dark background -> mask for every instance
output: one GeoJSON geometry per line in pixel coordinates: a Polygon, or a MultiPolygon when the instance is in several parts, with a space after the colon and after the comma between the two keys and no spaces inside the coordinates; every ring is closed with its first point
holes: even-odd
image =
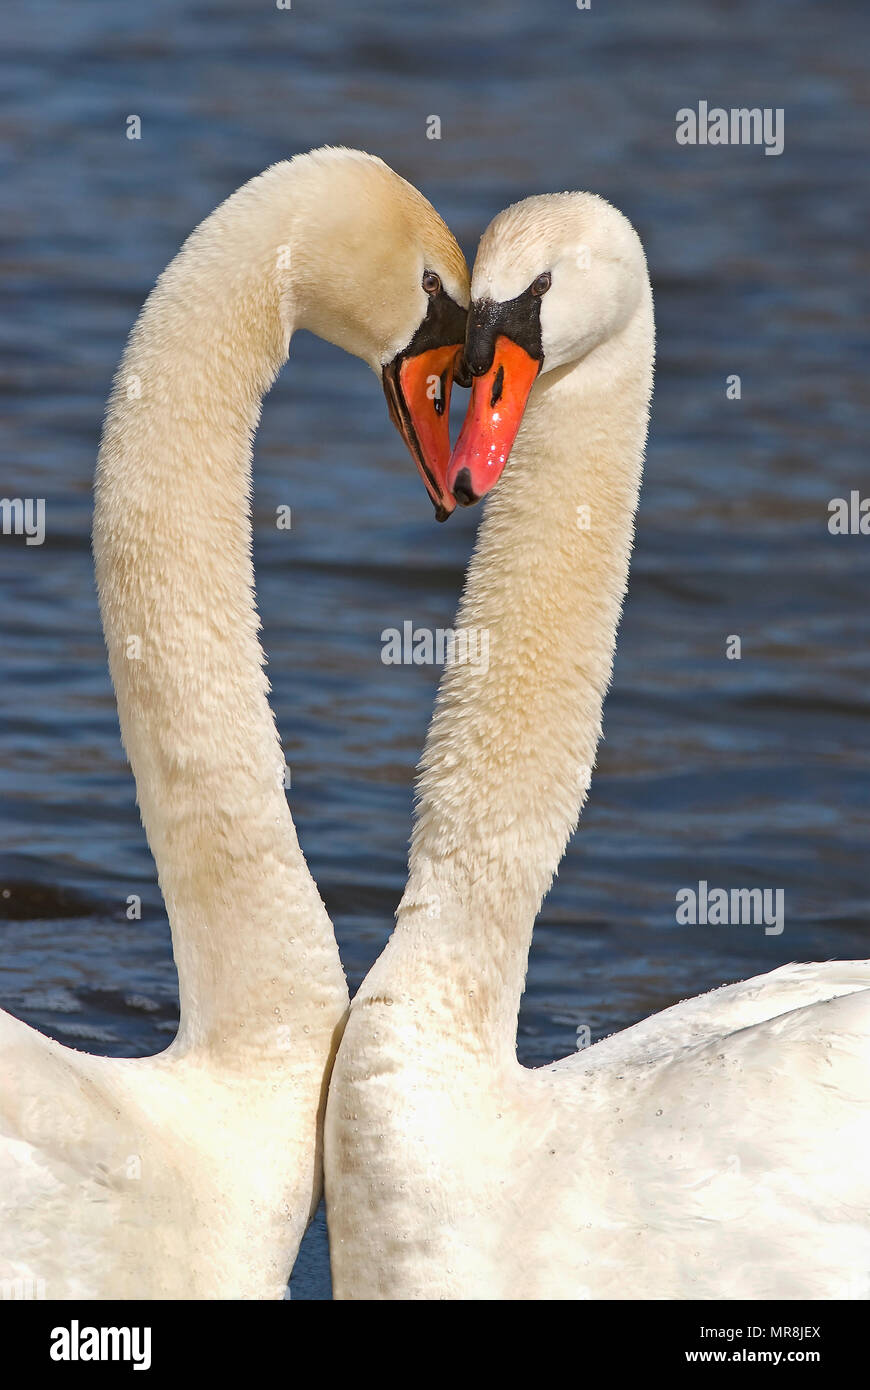
{"type": "MultiPolygon", "coordinates": [[[[46,498],[47,536],[42,548],[0,535],[0,1004],[72,1046],[125,1056],[154,1052],[172,1039],[178,1008],[167,926],[118,736],[88,554],[92,475],[104,399],[128,330],[156,276],[194,225],[239,184],[275,160],[329,142],[376,152],[422,189],[451,224],[470,259],[483,226],[507,203],[539,191],[589,188],[613,200],[636,224],[647,250],[656,298],[659,344],[657,388],[631,584],[591,800],[537,928],[518,1034],[521,1060],[536,1065],[573,1050],[578,1024],[599,1038],[681,998],[790,960],[866,956],[868,787],[868,538],[829,535],[828,501],[870,487],[868,463],[868,9],[859,3],[594,2],[588,12],[565,0],[419,3],[294,0],[292,10],[234,0],[119,5],[112,0],[49,0],[5,13],[0,92],[3,427],[0,496],[46,498]],[[769,158],[760,147],[678,147],[674,113],[696,104],[785,108],[785,153],[769,158]],[[787,925],[779,938],[753,926],[677,927],[674,894],[702,878],[717,886],[784,889],[787,925]],[[125,919],[127,894],[143,896],[143,921],[125,919]],[[725,377],[741,375],[742,400],[725,400],[725,377]],[[742,637],[742,661],[725,660],[727,635],[742,637]],[[142,140],[125,139],[127,115],[141,116],[142,140]],[[442,140],[426,139],[428,115],[441,116],[442,140]]],[[[255,456],[255,544],[260,606],[300,838],[335,923],[353,989],[381,948],[403,885],[414,771],[438,671],[381,665],[380,631],[389,625],[450,626],[479,512],[461,514],[440,528],[366,367],[303,334],[266,405],[255,456]],[[293,506],[293,532],[274,530],[278,504],[293,506]]],[[[329,1296],[322,1222],[307,1239],[293,1282],[295,1297],[329,1296]]]]}

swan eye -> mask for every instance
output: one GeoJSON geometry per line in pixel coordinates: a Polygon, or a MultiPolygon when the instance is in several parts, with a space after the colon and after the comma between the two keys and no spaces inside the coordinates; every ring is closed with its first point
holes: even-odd
{"type": "Polygon", "coordinates": [[[544,272],[535,279],[530,288],[531,293],[538,297],[542,296],[550,288],[552,281],[551,272],[544,272]]]}
{"type": "Polygon", "coordinates": [[[424,272],[422,280],[422,287],[427,294],[434,295],[438,293],[441,289],[441,281],[439,276],[435,273],[428,270],[424,272]]]}

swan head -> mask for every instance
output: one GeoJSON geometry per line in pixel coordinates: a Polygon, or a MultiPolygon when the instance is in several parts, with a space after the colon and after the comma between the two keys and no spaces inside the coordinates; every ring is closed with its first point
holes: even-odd
{"type": "Polygon", "coordinates": [[[294,197],[304,199],[304,235],[292,247],[286,287],[294,326],[307,329],[363,359],[381,379],[391,417],[417,465],[440,521],[456,507],[445,481],[450,454],[448,423],[451,389],[464,346],[470,287],[465,257],[445,223],[424,196],[379,159],[360,151],[328,148],[294,159],[294,197]]]}
{"type": "Polygon", "coordinates": [[[642,243],[627,219],[603,199],[587,192],[536,196],[509,207],[495,218],[482,237],[473,272],[464,359],[456,371],[471,377],[472,391],[468,411],[448,468],[447,485],[461,505],[472,505],[494,486],[503,471],[535,383],[546,373],[578,363],[626,326],[640,303],[648,279],[642,243]]]}

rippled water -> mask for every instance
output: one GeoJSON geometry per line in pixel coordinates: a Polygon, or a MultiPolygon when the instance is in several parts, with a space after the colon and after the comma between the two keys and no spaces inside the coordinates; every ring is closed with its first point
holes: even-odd
{"type": "MultiPolygon", "coordinates": [[[[178,1013],[166,922],[119,740],[101,638],[89,556],[90,490],[102,405],[127,332],[152,282],[188,231],[234,187],[274,160],[327,141],[375,151],[421,187],[450,222],[470,257],[483,226],[502,206],[535,191],[587,187],[608,196],[634,220],[648,248],[660,335],[657,387],[633,572],[592,798],[537,929],[518,1035],[521,1059],[535,1065],[572,1050],[579,1024],[598,1038],[686,995],[795,959],[866,956],[870,537],[830,537],[828,500],[870,487],[868,416],[868,14],[859,3],[598,3],[584,13],[565,0],[295,5],[290,9],[170,0],[139,6],[49,0],[6,15],[1,118],[3,496],[45,497],[48,533],[42,547],[0,536],[2,719],[0,730],[0,1005],[73,1046],[118,1055],[148,1054],[170,1041],[178,1013]],[[781,937],[754,927],[677,927],[674,893],[698,882],[784,889],[787,921],[781,937]],[[699,102],[785,109],[785,151],[675,145],[674,112],[699,102]],[[142,895],[143,921],[126,921],[125,899],[142,895]],[[742,660],[725,660],[727,635],[742,636],[742,660]],[[125,139],[127,115],[142,117],[142,141],[125,139]],[[728,374],[742,376],[742,400],[725,399],[728,374]],[[441,116],[442,140],[426,140],[426,117],[441,116]]],[[[403,884],[413,768],[426,726],[437,672],[380,664],[380,630],[403,622],[449,626],[479,515],[461,514],[439,528],[367,368],[303,334],[266,406],[256,451],[256,566],[275,703],[293,780],[292,802],[304,849],[332,914],[353,988],[383,946],[403,884]],[[279,502],[293,506],[292,534],[269,525],[279,502]]],[[[323,1225],[308,1238],[292,1284],[300,1297],[329,1296],[323,1225]]]]}

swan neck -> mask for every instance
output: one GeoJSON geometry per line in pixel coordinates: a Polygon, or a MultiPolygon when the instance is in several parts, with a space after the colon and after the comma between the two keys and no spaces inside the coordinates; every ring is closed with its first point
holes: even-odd
{"type": "Polygon", "coordinates": [[[123,739],[136,781],[138,800],[170,919],[179,982],[181,1019],[177,1048],[201,1048],[233,1065],[261,1056],[271,1066],[277,1053],[301,1062],[332,1031],[346,995],[332,928],[300,849],[284,790],[284,761],[267,695],[254,590],[250,507],[252,442],[262,399],[285,358],[289,328],[272,273],[281,230],[261,192],[235,194],[195,232],[157,283],[131,335],[109,401],[97,469],[94,547],[100,605],[123,739]]]}
{"type": "Polygon", "coordinates": [[[616,634],[627,581],[652,385],[653,339],[652,301],[649,289],[627,328],[578,363],[540,377],[503,477],[487,502],[457,617],[457,628],[486,634],[487,664],[455,664],[444,672],[419,769],[418,806],[412,842],[409,883],[398,914],[398,934],[412,940],[415,959],[432,959],[431,976],[443,999],[446,979],[453,981],[451,1030],[462,1024],[493,1046],[512,1050],[534,920],[574,830],[588,789],[601,730],[602,705],[611,676],[616,634]]]}

